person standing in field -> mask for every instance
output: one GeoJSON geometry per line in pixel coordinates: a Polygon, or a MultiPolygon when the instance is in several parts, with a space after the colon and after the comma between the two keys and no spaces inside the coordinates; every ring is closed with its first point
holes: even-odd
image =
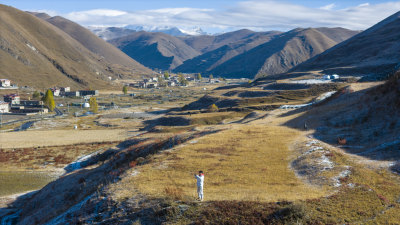
{"type": "Polygon", "coordinates": [[[197,180],[197,189],[198,197],[200,201],[203,201],[203,196],[204,198],[203,192],[204,180],[204,176],[203,171],[199,171],[199,174],[198,175],[194,174],[194,175],[197,180]]]}

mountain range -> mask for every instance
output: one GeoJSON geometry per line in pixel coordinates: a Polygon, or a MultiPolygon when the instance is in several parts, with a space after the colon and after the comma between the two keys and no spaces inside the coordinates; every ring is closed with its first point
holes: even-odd
{"type": "Polygon", "coordinates": [[[149,26],[133,25],[129,25],[124,27],[103,27],[89,26],[88,29],[98,36],[105,40],[109,40],[117,38],[128,35],[132,33],[141,31],[152,32],[159,32],[167,34],[173,36],[181,37],[182,36],[188,36],[205,35],[206,33],[201,28],[197,27],[190,29],[184,29],[173,26],[149,26]]]}
{"type": "Polygon", "coordinates": [[[17,84],[41,88],[48,88],[54,86],[70,86],[74,88],[106,88],[109,84],[109,78],[136,77],[152,73],[152,71],[141,65],[111,45],[107,43],[79,25],[60,17],[53,17],[43,14],[33,15],[5,5],[0,5],[0,70],[1,78],[6,78],[17,84]]]}
{"type": "Polygon", "coordinates": [[[175,72],[212,74],[230,78],[246,77],[251,78],[272,75],[286,72],[293,67],[328,49],[358,33],[358,31],[353,31],[342,28],[310,28],[304,29],[298,28],[285,33],[277,31],[257,32],[245,29],[218,35],[204,35],[175,37],[161,32],[136,32],[108,41],[136,60],[146,66],[154,69],[171,70],[175,72]]]}
{"type": "Polygon", "coordinates": [[[181,64],[187,60],[197,56],[201,53],[187,45],[185,42],[178,38],[161,32],[149,32],[141,31],[108,41],[112,44],[120,49],[128,55],[137,61],[150,68],[155,69],[170,70],[181,64]]]}

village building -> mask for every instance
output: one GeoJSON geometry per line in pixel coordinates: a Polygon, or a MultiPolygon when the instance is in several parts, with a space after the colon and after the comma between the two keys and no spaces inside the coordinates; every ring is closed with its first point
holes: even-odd
{"type": "Polygon", "coordinates": [[[334,75],[331,75],[331,79],[339,79],[340,77],[340,76],[336,74],[332,74],[334,75]]]}
{"type": "Polygon", "coordinates": [[[158,84],[157,82],[148,82],[147,84],[146,82],[146,87],[149,88],[155,88],[159,85],[158,84]]]}
{"type": "Polygon", "coordinates": [[[65,96],[66,91],[67,92],[70,92],[70,87],[61,87],[60,90],[60,94],[61,96],[65,96]]]}
{"type": "Polygon", "coordinates": [[[168,86],[172,87],[176,86],[176,83],[173,81],[168,81],[168,86]]]}
{"type": "Polygon", "coordinates": [[[49,89],[53,92],[53,96],[60,96],[61,90],[60,88],[56,87],[49,89]]]}
{"type": "Polygon", "coordinates": [[[70,92],[66,92],[65,91],[64,96],[69,97],[79,97],[80,96],[80,92],[78,91],[68,91],[70,92]]]}
{"type": "Polygon", "coordinates": [[[1,101],[0,102],[0,113],[8,113],[9,111],[9,103],[1,101]]]}
{"type": "Polygon", "coordinates": [[[20,104],[20,96],[17,94],[8,94],[10,95],[5,95],[4,98],[3,96],[4,102],[6,102],[12,105],[15,104],[20,104]]]}
{"type": "Polygon", "coordinates": [[[79,93],[80,96],[97,96],[99,95],[99,91],[97,90],[80,90],[79,93]]]}
{"type": "Polygon", "coordinates": [[[28,107],[40,107],[44,105],[43,101],[35,100],[21,100],[20,103],[20,105],[28,107]]]}
{"type": "Polygon", "coordinates": [[[11,85],[11,81],[7,79],[0,79],[0,86],[3,87],[10,87],[11,85]]]}
{"type": "Polygon", "coordinates": [[[48,110],[44,105],[43,101],[33,100],[21,100],[17,103],[19,104],[12,104],[11,103],[9,112],[16,114],[22,114],[26,115],[31,114],[38,114],[48,113],[48,110]]]}

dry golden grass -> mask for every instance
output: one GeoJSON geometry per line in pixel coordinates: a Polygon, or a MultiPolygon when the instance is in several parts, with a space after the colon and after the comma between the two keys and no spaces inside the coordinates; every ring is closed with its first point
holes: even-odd
{"type": "Polygon", "coordinates": [[[182,199],[194,199],[196,195],[196,184],[193,174],[200,170],[205,171],[205,200],[245,200],[274,201],[282,199],[291,200],[316,198],[324,195],[325,191],[305,184],[299,179],[295,175],[289,167],[290,152],[288,146],[300,133],[294,130],[282,127],[253,125],[236,125],[230,129],[198,139],[198,142],[184,145],[175,150],[163,153],[154,158],[151,163],[132,169],[112,191],[117,199],[123,199],[131,196],[136,191],[155,197],[168,197],[168,193],[174,193],[174,199],[179,193],[182,199]],[[134,170],[140,170],[133,177],[134,170]]]}
{"type": "Polygon", "coordinates": [[[118,129],[109,129],[107,130],[62,130],[28,131],[18,132],[0,133],[0,148],[22,148],[42,146],[48,146],[69,145],[79,143],[106,142],[107,141],[117,141],[126,139],[128,137],[128,133],[124,130],[118,129]]]}

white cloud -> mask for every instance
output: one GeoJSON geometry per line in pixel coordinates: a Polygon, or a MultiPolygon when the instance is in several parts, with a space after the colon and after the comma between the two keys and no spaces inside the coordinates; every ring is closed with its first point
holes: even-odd
{"type": "Polygon", "coordinates": [[[336,4],[332,3],[333,4],[329,4],[320,8],[320,9],[327,10],[331,10],[335,8],[336,6],[336,4]]]}
{"type": "Polygon", "coordinates": [[[296,4],[286,3],[275,0],[253,0],[240,2],[233,6],[221,10],[189,8],[167,8],[133,12],[114,10],[101,9],[85,11],[72,12],[62,16],[87,26],[122,26],[130,24],[134,24],[148,26],[176,26],[181,28],[200,27],[206,30],[232,30],[246,28],[257,30],[287,30],[299,27],[343,27],[351,29],[360,30],[366,29],[392,14],[400,10],[400,2],[389,2],[377,4],[371,4],[367,3],[347,8],[337,9],[336,4],[331,4],[318,8],[311,8],[296,4]]]}

